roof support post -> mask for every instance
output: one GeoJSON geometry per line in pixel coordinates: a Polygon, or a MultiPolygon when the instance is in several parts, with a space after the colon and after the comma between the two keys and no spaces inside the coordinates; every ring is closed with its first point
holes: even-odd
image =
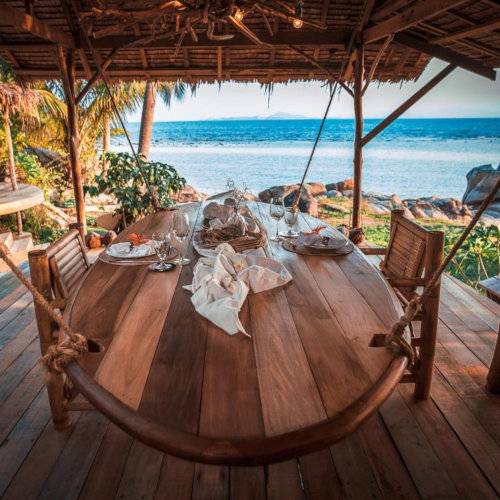
{"type": "Polygon", "coordinates": [[[57,57],[60,68],[66,103],[67,105],[67,123],[68,145],[72,178],[76,207],[77,222],[82,225],[84,233],[86,229],[85,208],[81,167],[79,154],[80,146],[80,134],[78,120],[78,110],[75,93],[75,52],[71,49],[65,54],[63,48],[59,45],[57,48],[57,57]]]}
{"type": "Polygon", "coordinates": [[[431,90],[457,67],[452,64],[451,63],[435,76],[420,89],[416,92],[402,104],[386,118],[371,130],[362,140],[362,146],[364,146],[375,137],[400,116],[431,90]]]}
{"type": "Polygon", "coordinates": [[[352,223],[352,228],[357,228],[361,227],[361,210],[362,192],[361,188],[362,180],[362,170],[363,158],[362,154],[363,118],[362,100],[364,69],[364,46],[361,41],[356,50],[356,55],[354,73],[354,102],[355,124],[354,157],[354,179],[353,200],[352,223]]]}

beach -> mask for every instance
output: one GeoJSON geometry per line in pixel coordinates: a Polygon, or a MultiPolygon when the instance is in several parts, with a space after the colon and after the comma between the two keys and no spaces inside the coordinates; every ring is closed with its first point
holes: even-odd
{"type": "MultiPolygon", "coordinates": [[[[204,192],[211,194],[224,191],[228,176],[247,185],[254,194],[273,185],[296,183],[300,180],[319,125],[319,120],[262,120],[226,120],[179,122],[155,122],[150,159],[174,165],[191,185],[204,192]]],[[[500,158],[500,118],[482,119],[467,118],[463,119],[399,119],[364,148],[363,190],[384,193],[396,193],[403,198],[431,196],[462,198],[466,185],[465,175],[473,167],[484,164],[498,165],[500,158]]],[[[352,176],[352,145],[354,122],[348,119],[329,119],[310,170],[308,181],[334,182],[352,176]]],[[[113,136],[111,149],[118,151],[128,151],[124,136],[113,136]]],[[[127,127],[136,145],[138,137],[139,123],[129,123],[127,127]]],[[[374,127],[380,120],[368,118],[365,122],[365,133],[374,127]]]]}

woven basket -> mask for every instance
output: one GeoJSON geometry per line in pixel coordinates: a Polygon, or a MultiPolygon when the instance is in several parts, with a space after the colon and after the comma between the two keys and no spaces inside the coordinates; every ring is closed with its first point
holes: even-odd
{"type": "Polygon", "coordinates": [[[198,244],[204,248],[210,249],[215,248],[222,243],[229,243],[233,248],[237,252],[264,247],[267,243],[267,233],[263,225],[253,214],[247,207],[245,215],[251,217],[260,228],[260,232],[256,233],[252,232],[248,232],[245,236],[226,240],[222,240],[209,244],[201,244],[199,241],[198,244]]]}

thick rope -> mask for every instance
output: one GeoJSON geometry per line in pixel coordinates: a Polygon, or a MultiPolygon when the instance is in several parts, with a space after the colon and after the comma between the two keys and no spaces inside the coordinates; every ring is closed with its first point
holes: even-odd
{"type": "MultiPolygon", "coordinates": [[[[305,181],[323,131],[335,95],[339,84],[344,85],[341,81],[346,66],[351,54],[355,38],[357,34],[356,31],[352,31],[346,51],[346,56],[343,60],[339,71],[339,75],[336,79],[328,102],[312,147],[300,184],[295,196],[292,206],[294,210],[297,210],[300,198],[305,181]]],[[[290,46],[293,50],[297,51],[296,47],[290,46]]],[[[364,12],[365,8],[363,7],[360,12],[364,12]]]]}
{"type": "Polygon", "coordinates": [[[65,364],[88,351],[88,346],[87,339],[82,335],[77,333],[66,323],[62,317],[47,300],[27,278],[22,273],[10,257],[10,253],[6,246],[0,240],[0,256],[9,267],[23,285],[32,293],[34,301],[42,308],[67,336],[65,339],[57,344],[50,345],[42,359],[42,361],[47,370],[61,373],[65,364]]]}
{"type": "Polygon", "coordinates": [[[438,268],[433,274],[431,278],[425,287],[421,295],[415,295],[406,306],[404,314],[400,318],[392,327],[390,332],[386,338],[385,345],[394,345],[402,349],[408,357],[410,361],[409,366],[410,369],[414,367],[417,357],[416,348],[405,340],[404,335],[405,330],[421,309],[422,305],[432,292],[439,282],[441,276],[475,226],[486,209],[493,200],[500,188],[500,180],[499,178],[490,192],[483,201],[479,208],[446,257],[438,268]]]}

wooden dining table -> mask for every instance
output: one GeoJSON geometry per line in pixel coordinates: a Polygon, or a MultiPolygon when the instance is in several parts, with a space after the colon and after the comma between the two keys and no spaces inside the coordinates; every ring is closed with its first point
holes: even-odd
{"type": "MultiPolygon", "coordinates": [[[[64,313],[72,328],[86,336],[101,348],[98,352],[89,352],[67,366],[66,371],[76,388],[113,421],[147,444],[195,462],[234,465],[272,463],[325,448],[355,430],[390,394],[401,378],[407,365],[407,358],[395,348],[373,346],[374,335],[386,333],[402,313],[399,302],[382,275],[356,247],[350,254],[339,257],[296,254],[285,250],[280,243],[268,241],[265,251],[289,270],[294,280],[285,286],[249,296],[240,313],[241,320],[250,338],[241,334],[230,336],[197,313],[184,286],[190,283],[198,256],[193,248],[191,235],[185,242],[183,250],[192,263],[165,273],[152,272],[144,265],[116,265],[98,260],[93,266],[64,313]],[[164,427],[174,432],[177,448],[160,435],[164,427]],[[198,438],[206,439],[205,449],[198,447],[198,438]]],[[[119,235],[119,241],[132,231],[150,235],[169,226],[174,211],[163,211],[145,217],[119,235]]],[[[272,235],[276,222],[269,217],[269,205],[249,201],[248,206],[272,235]]],[[[188,213],[193,231],[202,226],[202,202],[181,205],[179,210],[188,213]]],[[[325,223],[301,213],[296,228],[304,231],[325,223]]]]}

